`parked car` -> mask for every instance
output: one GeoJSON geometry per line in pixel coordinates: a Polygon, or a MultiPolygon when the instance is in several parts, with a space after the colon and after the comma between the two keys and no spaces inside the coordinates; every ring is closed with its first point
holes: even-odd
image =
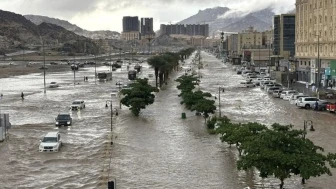
{"type": "Polygon", "coordinates": [[[281,88],[277,86],[274,86],[267,89],[268,94],[273,94],[273,91],[276,90],[280,90],[281,88]]]}
{"type": "Polygon", "coordinates": [[[275,98],[280,98],[280,96],[282,91],[280,88],[279,90],[275,90],[273,91],[273,95],[271,95],[275,98]]]}
{"type": "Polygon", "coordinates": [[[56,152],[60,151],[62,144],[61,136],[59,132],[48,132],[40,141],[39,148],[39,152],[56,152]]]}
{"type": "Polygon", "coordinates": [[[295,94],[291,95],[291,96],[289,100],[290,104],[298,105],[297,104],[297,100],[301,97],[310,97],[306,95],[305,95],[301,93],[299,94],[295,94]]]}
{"type": "Polygon", "coordinates": [[[304,108],[308,109],[314,107],[315,102],[318,101],[324,101],[322,100],[321,100],[315,97],[300,97],[297,101],[297,106],[301,108],[304,108]]]}
{"type": "MultiPolygon", "coordinates": [[[[281,99],[285,98],[287,95],[297,93],[297,91],[293,90],[286,90],[282,92],[280,96],[281,99]]],[[[290,97],[287,97],[287,101],[289,98],[290,97]]]]}
{"type": "Polygon", "coordinates": [[[330,112],[336,112],[336,103],[328,103],[326,106],[326,110],[330,112]]]}
{"type": "Polygon", "coordinates": [[[50,65],[57,65],[59,63],[55,62],[50,62],[50,65]]]}
{"type": "MultiPolygon", "coordinates": [[[[286,92],[282,99],[285,100],[289,100],[291,96],[291,95],[296,94],[298,94],[298,92],[294,90],[290,91],[286,91],[286,92]]],[[[281,99],[281,96],[280,97],[281,99]]]]}
{"type": "Polygon", "coordinates": [[[267,85],[274,84],[274,82],[270,81],[264,81],[266,82],[261,82],[260,85],[260,89],[265,89],[263,88],[267,85]]]}
{"type": "Polygon", "coordinates": [[[314,103],[314,110],[322,111],[327,110],[327,104],[329,104],[329,102],[325,101],[318,101],[317,105],[319,106],[316,108],[316,103],[314,103]]]}
{"type": "Polygon", "coordinates": [[[85,108],[85,102],[82,100],[76,100],[72,102],[71,107],[70,105],[71,110],[79,110],[85,108]]]}
{"type": "Polygon", "coordinates": [[[249,81],[243,81],[241,82],[240,83],[240,87],[246,88],[255,87],[255,84],[249,81]]]}
{"type": "Polygon", "coordinates": [[[56,126],[60,126],[65,125],[63,126],[68,126],[72,125],[72,119],[70,115],[71,114],[57,114],[59,115],[55,118],[55,122],[56,126]]]}
{"type": "Polygon", "coordinates": [[[55,88],[59,87],[58,83],[56,82],[52,82],[49,84],[49,88],[55,88]]]}

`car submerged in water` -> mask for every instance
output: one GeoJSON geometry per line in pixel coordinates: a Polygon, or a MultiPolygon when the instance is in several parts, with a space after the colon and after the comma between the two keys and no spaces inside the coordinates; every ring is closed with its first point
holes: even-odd
{"type": "Polygon", "coordinates": [[[78,110],[86,108],[85,107],[85,102],[82,100],[76,100],[74,101],[73,101],[70,107],[71,110],[78,110]]]}
{"type": "Polygon", "coordinates": [[[72,125],[72,119],[70,115],[71,114],[58,114],[58,115],[55,119],[55,125],[58,126],[68,126],[72,125]]]}

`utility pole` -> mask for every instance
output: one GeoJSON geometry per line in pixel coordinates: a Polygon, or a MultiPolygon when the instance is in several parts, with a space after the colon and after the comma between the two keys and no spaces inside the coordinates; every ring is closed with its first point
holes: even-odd
{"type": "Polygon", "coordinates": [[[268,70],[268,74],[270,74],[271,58],[270,56],[271,44],[271,40],[269,40],[269,59],[268,70]]]}
{"type": "Polygon", "coordinates": [[[99,53],[96,53],[95,56],[95,78],[94,76],[95,80],[95,86],[96,84],[96,79],[97,75],[96,70],[97,59],[97,55],[99,55],[99,53]]]}
{"type": "Polygon", "coordinates": [[[221,117],[221,107],[220,94],[221,87],[219,87],[219,117],[221,117]]]}
{"type": "Polygon", "coordinates": [[[316,82],[317,86],[317,92],[319,91],[320,85],[320,35],[317,35],[318,39],[318,45],[317,43],[318,47],[318,51],[317,66],[317,73],[318,71],[317,78],[317,84],[316,82]]]}
{"type": "Polygon", "coordinates": [[[260,44],[258,45],[259,49],[259,74],[261,70],[261,65],[260,52],[260,44]]]}
{"type": "Polygon", "coordinates": [[[45,51],[44,44],[44,40],[42,39],[43,52],[43,56],[44,66],[43,65],[44,71],[44,94],[46,94],[46,72],[45,57],[45,51]]]}

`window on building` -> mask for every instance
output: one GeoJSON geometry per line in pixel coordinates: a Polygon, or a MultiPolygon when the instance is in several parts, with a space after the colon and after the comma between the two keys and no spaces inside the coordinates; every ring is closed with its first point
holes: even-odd
{"type": "Polygon", "coordinates": [[[306,65],[306,60],[304,63],[305,67],[306,65]]]}
{"type": "Polygon", "coordinates": [[[308,66],[311,66],[310,60],[308,63],[308,66]]]}

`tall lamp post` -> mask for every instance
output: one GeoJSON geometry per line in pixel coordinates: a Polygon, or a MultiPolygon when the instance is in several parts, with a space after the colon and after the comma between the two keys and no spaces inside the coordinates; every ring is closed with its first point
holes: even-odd
{"type": "MultiPolygon", "coordinates": [[[[119,81],[115,84],[117,85],[119,89],[118,96],[120,95],[121,87],[122,83],[119,81]]],[[[119,97],[119,109],[121,109],[121,101],[119,97]]]]}
{"type": "Polygon", "coordinates": [[[113,118],[112,120],[113,116],[112,104],[112,100],[106,100],[106,104],[105,107],[108,107],[108,102],[110,105],[110,124],[111,138],[111,145],[113,145],[113,132],[112,134],[113,128],[113,120],[112,122],[113,118]]]}
{"type": "Polygon", "coordinates": [[[224,57],[224,32],[222,31],[220,35],[221,35],[222,51],[221,55],[222,53],[222,57],[224,57]]]}
{"type": "Polygon", "coordinates": [[[225,91],[223,87],[219,87],[218,89],[219,95],[218,94],[219,98],[219,117],[221,117],[221,103],[220,99],[221,95],[220,96],[221,92],[221,89],[223,93],[225,91]]]}
{"type": "Polygon", "coordinates": [[[313,36],[317,37],[317,47],[318,51],[317,60],[317,72],[318,72],[315,78],[316,83],[315,81],[315,83],[317,88],[317,92],[316,90],[317,94],[318,94],[320,86],[320,66],[321,68],[320,61],[320,34],[319,36],[318,34],[313,36]]]}
{"type": "Polygon", "coordinates": [[[43,53],[43,58],[44,64],[43,68],[44,72],[44,94],[46,94],[46,72],[45,57],[45,51],[44,44],[44,40],[42,39],[43,53]]]}

